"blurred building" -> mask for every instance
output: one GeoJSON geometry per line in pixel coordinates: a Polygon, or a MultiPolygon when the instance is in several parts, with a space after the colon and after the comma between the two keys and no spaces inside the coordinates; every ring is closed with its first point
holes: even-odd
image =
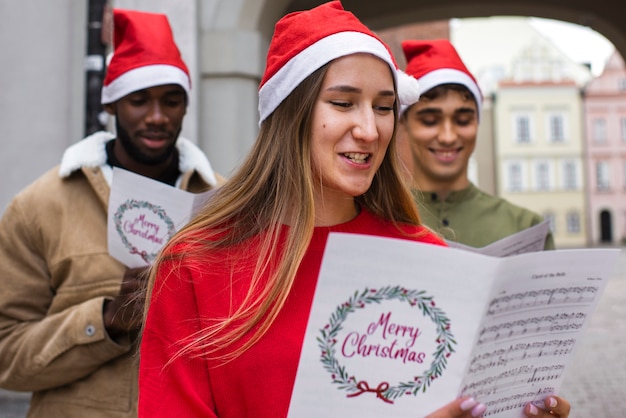
{"type": "Polygon", "coordinates": [[[549,220],[557,248],[585,247],[587,243],[586,206],[583,170],[583,110],[581,92],[583,85],[578,84],[591,79],[590,71],[585,79],[577,82],[572,75],[577,70],[589,71],[588,67],[572,62],[545,39],[531,37],[527,43],[513,58],[509,75],[498,83],[495,102],[496,152],[499,177],[498,194],[506,199],[542,214],[549,220]]]}
{"type": "Polygon", "coordinates": [[[589,210],[588,220],[590,227],[590,239],[592,244],[601,244],[626,243],[626,70],[623,57],[615,51],[608,61],[602,74],[588,84],[584,91],[585,125],[588,194],[587,199],[589,210]]]}
{"type": "Polygon", "coordinates": [[[494,120],[497,143],[497,161],[499,176],[498,195],[514,203],[539,213],[549,220],[557,248],[585,247],[587,243],[585,192],[583,170],[583,154],[582,103],[579,87],[571,80],[532,82],[501,81],[496,95],[494,120]]]}

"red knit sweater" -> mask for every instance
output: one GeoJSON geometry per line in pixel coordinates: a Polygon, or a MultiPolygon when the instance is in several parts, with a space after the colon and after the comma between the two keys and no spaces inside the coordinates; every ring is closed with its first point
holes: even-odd
{"type": "MultiPolygon", "coordinates": [[[[139,387],[139,417],[166,417],[275,418],[286,417],[293,388],[301,349],[325,245],[329,232],[343,232],[402,238],[407,238],[389,224],[363,210],[354,220],[336,226],[315,228],[314,234],[285,305],[268,331],[255,345],[231,362],[220,366],[201,358],[182,358],[164,367],[176,351],[175,343],[187,338],[200,328],[199,320],[224,317],[232,303],[237,303],[248,288],[252,263],[239,262],[235,273],[224,263],[207,263],[205,257],[188,257],[181,262],[166,263],[159,269],[141,344],[139,387]]],[[[442,245],[443,241],[422,227],[405,227],[408,232],[423,232],[414,240],[442,245]]],[[[247,245],[242,246],[251,262],[255,250],[247,245]]],[[[222,259],[221,253],[215,258],[222,259]]]]}

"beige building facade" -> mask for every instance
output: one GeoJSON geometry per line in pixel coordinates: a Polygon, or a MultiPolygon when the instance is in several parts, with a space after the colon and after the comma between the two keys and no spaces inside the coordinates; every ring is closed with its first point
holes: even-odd
{"type": "Polygon", "coordinates": [[[587,246],[586,212],[583,153],[582,104],[579,87],[572,82],[527,83],[502,82],[497,93],[494,118],[496,122],[495,130],[497,145],[496,159],[499,173],[498,195],[512,202],[541,214],[549,220],[557,248],[579,248],[587,246]]]}

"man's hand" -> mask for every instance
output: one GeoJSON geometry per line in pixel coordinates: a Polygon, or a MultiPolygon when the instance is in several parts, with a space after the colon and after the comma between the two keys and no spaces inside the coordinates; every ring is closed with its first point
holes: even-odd
{"type": "Polygon", "coordinates": [[[121,334],[126,333],[140,329],[142,324],[146,287],[149,267],[134,268],[127,269],[124,275],[119,294],[112,300],[106,300],[104,304],[103,313],[104,325],[109,335],[113,339],[121,334]]]}

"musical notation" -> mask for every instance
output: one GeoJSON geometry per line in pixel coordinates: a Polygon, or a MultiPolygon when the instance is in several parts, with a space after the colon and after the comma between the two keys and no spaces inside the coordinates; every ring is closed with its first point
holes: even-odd
{"type": "Polygon", "coordinates": [[[516,410],[520,410],[530,401],[539,404],[544,397],[551,394],[555,391],[554,387],[548,386],[535,391],[531,391],[516,393],[512,395],[495,398],[485,403],[487,410],[483,417],[492,416],[504,412],[516,410]]]}
{"type": "Polygon", "coordinates": [[[539,341],[528,343],[522,343],[512,344],[507,348],[500,348],[490,351],[485,352],[472,358],[469,369],[469,373],[478,373],[496,367],[505,367],[513,362],[533,359],[538,359],[542,357],[554,357],[565,356],[571,352],[576,342],[576,338],[570,338],[566,339],[555,339],[544,341],[539,341]]]}
{"type": "Polygon", "coordinates": [[[574,285],[549,288],[540,288],[519,292],[501,293],[490,301],[487,313],[478,333],[475,345],[460,394],[474,396],[489,407],[485,416],[499,416],[513,414],[534,398],[541,400],[561,381],[563,372],[576,344],[578,334],[583,328],[588,319],[589,306],[593,304],[600,291],[599,287],[592,285],[574,285]],[[532,388],[538,392],[529,392],[527,388],[532,388]]]}
{"type": "Polygon", "coordinates": [[[543,382],[559,379],[566,366],[558,363],[544,366],[523,365],[511,368],[497,374],[477,379],[465,384],[461,392],[463,396],[470,394],[475,397],[488,395],[492,395],[500,391],[508,390],[520,386],[525,386],[530,383],[543,382]]]}
{"type": "Polygon", "coordinates": [[[501,341],[518,337],[539,334],[569,331],[573,331],[581,329],[587,316],[585,312],[574,312],[570,313],[563,313],[539,316],[488,325],[482,328],[479,333],[478,345],[496,341],[501,341]]]}
{"type": "Polygon", "coordinates": [[[552,305],[573,304],[587,304],[592,303],[599,289],[594,286],[573,286],[550,289],[535,290],[511,294],[495,297],[491,302],[488,309],[487,315],[495,315],[525,309],[552,305]]]}

